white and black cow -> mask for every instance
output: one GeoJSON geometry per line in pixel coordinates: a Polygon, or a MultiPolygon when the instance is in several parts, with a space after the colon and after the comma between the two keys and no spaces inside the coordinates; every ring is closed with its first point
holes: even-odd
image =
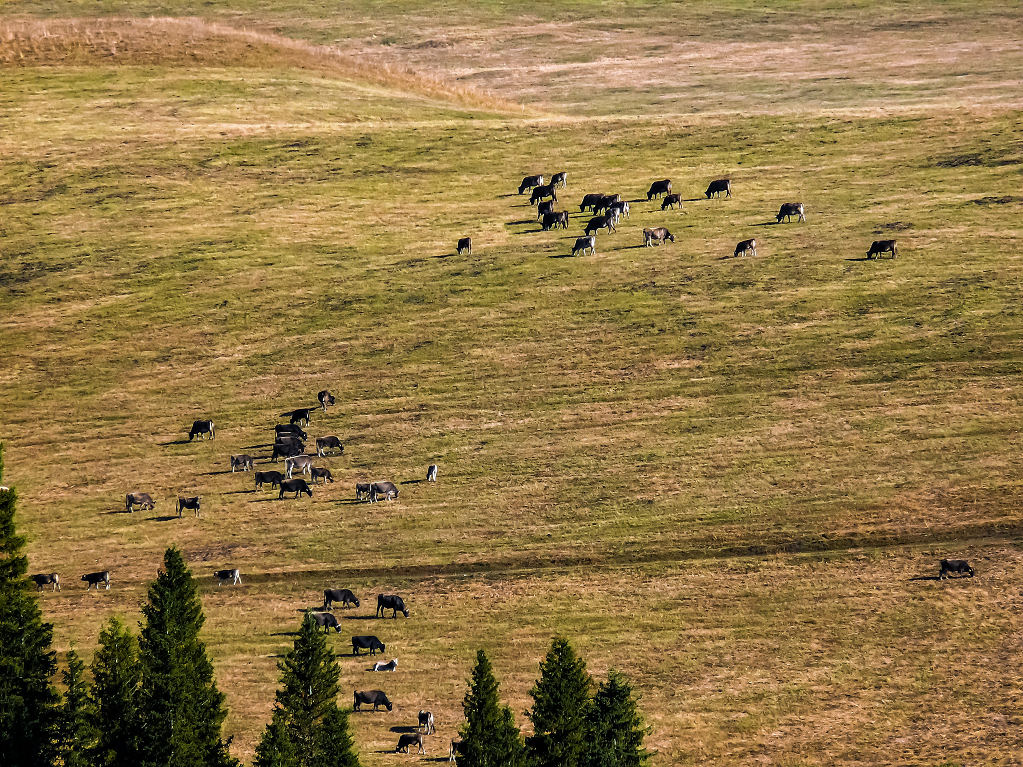
{"type": "Polygon", "coordinates": [[[193,423],[189,433],[189,441],[198,436],[199,438],[204,439],[207,437],[210,439],[215,439],[215,426],[213,420],[195,420],[193,423]]]}
{"type": "Polygon", "coordinates": [[[106,591],[110,589],[110,571],[102,571],[100,572],[89,573],[82,576],[80,580],[87,582],[87,591],[91,589],[94,584],[98,592],[100,584],[104,584],[106,591]]]}
{"type": "Polygon", "coordinates": [[[59,575],[56,573],[50,573],[48,574],[35,574],[30,576],[30,579],[37,585],[37,591],[42,591],[45,585],[53,585],[52,591],[61,591],[59,575]]]}
{"type": "Polygon", "coordinates": [[[189,509],[194,511],[194,516],[199,519],[200,515],[201,499],[199,495],[194,497],[178,497],[177,499],[176,510],[179,518],[181,518],[184,509],[189,509]]]}
{"type": "Polygon", "coordinates": [[[429,711],[420,710],[418,716],[419,727],[425,735],[435,734],[435,726],[433,713],[429,711]]]}
{"type": "Polygon", "coordinates": [[[387,662],[380,661],[375,663],[373,669],[374,672],[391,672],[395,670],[398,664],[398,659],[395,658],[387,662]]]}
{"type": "Polygon", "coordinates": [[[218,587],[223,585],[225,582],[230,581],[232,585],[241,585],[240,569],[235,569],[227,569],[214,571],[214,576],[218,581],[218,587]]]}

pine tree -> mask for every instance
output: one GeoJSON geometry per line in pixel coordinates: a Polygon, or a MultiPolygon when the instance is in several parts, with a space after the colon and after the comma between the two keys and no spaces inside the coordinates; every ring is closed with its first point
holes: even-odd
{"type": "Polygon", "coordinates": [[[215,683],[212,664],[198,635],[205,621],[194,580],[180,551],[174,546],[165,552],[164,566],[148,591],[148,602],[142,609],[144,621],[139,640],[142,684],[140,697],[142,716],[140,747],[140,767],[227,767],[238,763],[228,754],[228,744],[221,739],[221,727],[226,715],[224,700],[215,683]]]}
{"type": "Polygon", "coordinates": [[[297,767],[298,763],[296,752],[288,734],[286,716],[281,708],[275,706],[270,723],[267,726],[255,753],[254,767],[297,767]]]}
{"type": "Polygon", "coordinates": [[[647,732],[633,696],[632,688],[627,679],[614,670],[608,672],[607,680],[599,685],[589,712],[588,723],[589,739],[584,767],[642,767],[649,761],[649,755],[643,747],[643,739],[647,732]]]}
{"type": "Polygon", "coordinates": [[[90,755],[96,739],[94,708],[89,697],[84,664],[72,647],[67,654],[67,667],[63,673],[62,677],[66,690],[61,711],[61,721],[59,747],[61,764],[65,767],[93,767],[90,755]]]}
{"type": "Polygon", "coordinates": [[[97,742],[91,753],[91,762],[94,767],[135,767],[139,762],[141,668],[138,657],[137,640],[120,621],[112,617],[100,631],[99,646],[91,667],[93,678],[92,705],[99,723],[97,742]]]}
{"type": "Polygon", "coordinates": [[[349,730],[348,712],[340,709],[336,704],[332,704],[327,710],[321,723],[317,728],[312,760],[309,767],[361,767],[356,753],[354,741],[349,730]]]}
{"type": "Polygon", "coordinates": [[[477,660],[470,677],[469,688],[463,700],[465,722],[461,729],[462,745],[456,759],[458,767],[522,767],[525,763],[525,751],[521,737],[509,707],[500,705],[498,683],[495,679],[490,661],[483,649],[477,652],[477,660]]]}
{"type": "MultiPolygon", "coordinates": [[[[59,733],[59,696],[52,682],[57,668],[55,653],[52,649],[52,625],[43,622],[37,599],[26,589],[27,558],[22,552],[26,540],[17,534],[14,516],[17,497],[15,490],[0,490],[0,763],[5,767],[51,767],[56,756],[59,733]]],[[[3,477],[3,457],[0,445],[0,481],[3,477]]]]}
{"type": "Polygon", "coordinates": [[[530,762],[535,767],[582,767],[586,748],[587,718],[591,702],[591,680],[586,671],[584,661],[577,657],[569,642],[562,638],[555,638],[545,659],[540,666],[541,676],[530,692],[535,703],[529,715],[534,727],[534,735],[526,739],[530,762]]]}

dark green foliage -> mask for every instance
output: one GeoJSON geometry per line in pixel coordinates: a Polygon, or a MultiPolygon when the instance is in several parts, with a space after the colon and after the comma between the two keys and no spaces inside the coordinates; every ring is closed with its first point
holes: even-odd
{"type": "Polygon", "coordinates": [[[525,752],[521,736],[508,706],[501,706],[499,700],[499,687],[489,660],[484,651],[479,649],[469,684],[469,688],[463,700],[465,720],[460,732],[462,741],[461,751],[456,758],[459,767],[520,767],[525,764],[525,752]]]}
{"type": "Polygon", "coordinates": [[[348,713],[334,705],[329,706],[316,732],[312,759],[309,763],[311,767],[359,767],[359,761],[355,751],[354,741],[349,730],[348,713]]]}
{"type": "Polygon", "coordinates": [[[99,726],[97,741],[92,754],[92,762],[95,767],[134,767],[139,763],[140,697],[141,673],[136,639],[118,619],[112,617],[100,631],[99,645],[91,667],[93,676],[92,703],[99,726]]]}
{"type": "Polygon", "coordinates": [[[149,589],[148,602],[142,609],[144,621],[139,641],[142,676],[141,699],[142,723],[140,743],[140,766],[145,767],[225,767],[238,763],[228,755],[228,744],[221,739],[221,727],[226,714],[224,700],[215,683],[212,664],[199,637],[204,618],[196,586],[179,550],[172,546],[165,553],[163,568],[149,589]]]}
{"type": "Polygon", "coordinates": [[[540,666],[541,676],[530,692],[534,700],[533,708],[529,714],[534,726],[534,735],[526,739],[530,763],[536,767],[581,767],[584,762],[587,734],[587,719],[591,703],[590,699],[592,683],[583,663],[566,639],[555,638],[545,659],[540,666]]]}
{"type": "Polygon", "coordinates": [[[96,741],[95,710],[90,699],[84,664],[72,647],[67,656],[67,667],[63,673],[62,678],[66,689],[61,710],[60,735],[59,741],[60,761],[63,767],[94,767],[91,757],[92,750],[96,741]]]}
{"type": "Polygon", "coordinates": [[[631,686],[627,679],[614,670],[608,672],[607,680],[599,685],[590,708],[587,725],[588,741],[584,767],[641,767],[648,762],[649,756],[643,747],[643,739],[647,732],[638,710],[631,686]]]}
{"type": "Polygon", "coordinates": [[[254,767],[297,767],[298,762],[295,750],[287,731],[287,717],[279,707],[275,707],[273,713],[271,721],[267,726],[255,753],[254,767]]]}
{"type": "MultiPolygon", "coordinates": [[[[13,490],[0,490],[0,764],[4,767],[50,767],[55,760],[59,730],[59,697],[51,681],[56,671],[56,656],[52,649],[52,625],[43,622],[37,600],[26,588],[27,559],[23,553],[24,538],[17,534],[14,516],[17,496],[13,490]]],[[[2,449],[0,447],[0,481],[3,477],[2,449]]]]}

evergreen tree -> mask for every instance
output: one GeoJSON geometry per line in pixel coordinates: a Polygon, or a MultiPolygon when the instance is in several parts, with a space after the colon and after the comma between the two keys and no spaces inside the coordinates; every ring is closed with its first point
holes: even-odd
{"type": "Polygon", "coordinates": [[[195,583],[180,551],[174,546],[165,552],[164,566],[148,591],[148,602],[142,609],[144,621],[139,640],[142,685],[140,695],[142,726],[140,733],[140,767],[227,767],[238,764],[228,753],[228,744],[221,739],[221,727],[226,715],[224,696],[216,687],[212,664],[199,637],[204,618],[195,583]]]}
{"type": "Polygon", "coordinates": [[[297,767],[298,762],[296,753],[287,731],[287,718],[282,709],[275,706],[271,721],[267,726],[255,753],[254,767],[297,767]]]}
{"type": "Polygon", "coordinates": [[[608,674],[607,680],[599,685],[589,712],[588,723],[589,736],[586,757],[584,763],[585,767],[642,767],[649,761],[649,755],[643,747],[643,739],[647,732],[637,706],[631,686],[626,678],[612,669],[608,674]]]}
{"type": "Polygon", "coordinates": [[[332,704],[327,710],[317,730],[312,759],[309,763],[311,767],[361,767],[356,753],[354,741],[349,730],[348,712],[340,709],[336,704],[332,704]]]}
{"type": "Polygon", "coordinates": [[[461,729],[462,746],[456,760],[458,767],[522,767],[525,763],[525,751],[521,737],[509,707],[500,705],[498,683],[495,678],[489,659],[483,649],[477,652],[477,660],[470,677],[469,688],[463,700],[465,722],[461,729]]]}
{"type": "Polygon", "coordinates": [[[586,671],[584,661],[577,657],[569,642],[562,638],[555,638],[545,659],[540,666],[541,676],[530,692],[535,703],[529,715],[534,727],[534,735],[525,739],[530,761],[534,767],[582,767],[586,750],[587,718],[591,702],[591,680],[586,671]]]}
{"type": "Polygon", "coordinates": [[[72,647],[67,656],[67,667],[62,676],[66,690],[61,711],[60,746],[60,760],[63,767],[93,767],[90,756],[96,737],[94,710],[88,694],[88,687],[85,677],[85,665],[72,647]]]}
{"type": "Polygon", "coordinates": [[[100,631],[99,646],[91,666],[93,678],[92,695],[92,706],[96,714],[96,721],[102,724],[98,729],[97,741],[90,757],[93,767],[136,767],[139,761],[141,667],[139,661],[136,639],[122,623],[112,617],[100,631]]]}
{"type": "MultiPolygon", "coordinates": [[[[59,696],[51,681],[57,669],[55,653],[52,649],[52,625],[43,622],[37,599],[27,589],[27,558],[22,552],[26,540],[17,534],[14,516],[17,497],[14,490],[0,490],[0,765],[7,767],[51,767],[56,757],[59,732],[59,696]]],[[[0,480],[3,480],[3,457],[0,445],[0,480]]]]}

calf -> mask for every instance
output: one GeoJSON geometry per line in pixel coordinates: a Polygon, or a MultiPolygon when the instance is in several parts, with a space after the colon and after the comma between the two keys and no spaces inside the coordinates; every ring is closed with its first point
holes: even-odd
{"type": "Polygon", "coordinates": [[[323,411],[326,412],[327,408],[335,404],[335,397],[327,390],[323,390],[318,393],[317,397],[323,411]]]}
{"type": "Polygon", "coordinates": [[[399,752],[410,753],[409,748],[414,745],[418,746],[417,754],[425,754],[424,741],[424,737],[422,733],[405,733],[400,735],[396,749],[396,753],[399,752]]]}
{"type": "Polygon", "coordinates": [[[356,608],[360,606],[360,602],[350,589],[324,589],[324,610],[331,610],[333,602],[338,602],[342,604],[342,609],[347,608],[349,604],[354,604],[356,608]]]}
{"type": "Polygon", "coordinates": [[[580,212],[584,212],[588,209],[592,209],[595,213],[596,206],[602,201],[605,196],[603,193],[595,193],[591,194],[586,194],[579,206],[580,212]]]}
{"type": "Polygon", "coordinates": [[[456,251],[458,255],[466,254],[471,256],[472,248],[472,244],[471,237],[462,237],[457,242],[456,251]]]}
{"type": "Polygon", "coordinates": [[[384,613],[386,609],[392,609],[392,618],[396,618],[397,611],[401,611],[405,617],[409,617],[410,613],[400,596],[380,594],[378,597],[378,604],[376,613],[377,617],[385,617],[384,613]]]}
{"type": "Polygon", "coordinates": [[[375,663],[373,667],[373,672],[391,672],[395,670],[399,659],[395,658],[387,662],[380,661],[375,663]]]}
{"type": "Polygon", "coordinates": [[[285,438],[296,438],[303,441],[307,439],[307,434],[298,424],[277,424],[274,428],[276,441],[280,441],[285,438]]]}
{"type": "Polygon", "coordinates": [[[226,569],[214,571],[214,576],[218,581],[218,587],[223,585],[224,582],[231,581],[232,585],[241,585],[240,570],[238,569],[226,569]]]}
{"type": "Polygon", "coordinates": [[[134,507],[138,505],[141,510],[151,510],[155,508],[155,503],[149,494],[145,493],[128,493],[126,496],[126,510],[129,514],[134,511],[134,507]]]}
{"type": "Polygon", "coordinates": [[[730,179],[721,179],[710,182],[705,194],[709,200],[712,196],[719,196],[723,191],[726,195],[726,197],[731,197],[731,188],[730,179]]]}
{"type": "Polygon", "coordinates": [[[344,447],[340,440],[337,436],[331,435],[332,436],[321,437],[316,439],[316,447],[318,456],[323,456],[328,449],[338,449],[342,455],[344,452],[344,447]]]}
{"type": "Polygon", "coordinates": [[[353,710],[359,711],[361,705],[373,705],[373,710],[377,711],[380,705],[385,706],[388,711],[392,711],[392,704],[388,699],[385,693],[379,690],[373,690],[369,691],[355,691],[353,710]]]}
{"type": "Polygon", "coordinates": [[[551,176],[550,184],[553,186],[560,186],[567,189],[567,172],[557,172],[551,176]]]}
{"type": "Polygon", "coordinates": [[[91,589],[94,584],[98,592],[100,584],[105,584],[105,590],[109,590],[110,586],[110,571],[102,571],[83,575],[80,580],[87,582],[87,591],[91,589]]]}
{"type": "Polygon", "coordinates": [[[543,217],[541,225],[543,231],[548,231],[559,226],[567,230],[569,218],[567,211],[547,213],[543,217]]]}
{"type": "Polygon", "coordinates": [[[571,255],[574,256],[581,251],[584,255],[588,249],[591,255],[595,255],[595,236],[578,237],[573,247],[571,255]]]}
{"type": "Polygon", "coordinates": [[[215,439],[215,428],[213,420],[195,420],[192,425],[189,435],[189,441],[192,441],[194,437],[206,438],[207,435],[210,439],[215,439]]]}
{"type": "Polygon", "coordinates": [[[667,195],[671,193],[672,187],[671,179],[665,179],[660,181],[656,181],[652,183],[647,193],[647,199],[648,201],[657,196],[667,195]]]}
{"type": "Polygon", "coordinates": [[[315,485],[318,479],[322,479],[324,485],[328,482],[333,483],[334,482],[331,471],[327,468],[323,467],[312,467],[311,472],[311,479],[315,485]]]}
{"type": "Polygon", "coordinates": [[[806,221],[803,203],[798,202],[796,203],[786,203],[782,204],[776,218],[779,225],[783,219],[790,220],[792,216],[797,216],[800,223],[806,221]]]}
{"type": "Polygon", "coordinates": [[[375,636],[364,635],[362,636],[353,636],[352,641],[353,655],[359,655],[359,649],[368,649],[370,655],[374,655],[378,650],[382,655],[385,651],[385,645],[375,636]]]}
{"type": "Polygon", "coordinates": [[[196,518],[200,518],[200,496],[194,497],[178,497],[177,499],[176,510],[179,518],[183,517],[181,512],[185,509],[193,510],[196,518]]]}
{"type": "Polygon", "coordinates": [[[886,252],[891,253],[891,258],[897,258],[897,253],[896,240],[873,241],[866,255],[869,260],[886,252]]]}
{"type": "Polygon", "coordinates": [[[234,455],[230,456],[230,467],[233,474],[236,471],[251,471],[253,468],[253,461],[252,457],[246,454],[234,455]]]}
{"type": "Polygon", "coordinates": [[[554,212],[554,202],[550,200],[538,203],[537,210],[537,221],[542,221],[545,215],[554,212]]]}
{"type": "Polygon", "coordinates": [[[296,478],[294,479],[285,479],[280,482],[279,499],[283,499],[286,492],[294,492],[296,500],[303,492],[310,497],[312,497],[312,492],[305,479],[296,478]]]}
{"type": "Polygon", "coordinates": [[[332,613],[315,612],[311,613],[318,626],[324,628],[324,633],[329,633],[329,629],[333,628],[337,634],[341,633],[339,623],[336,617],[332,613]]]}
{"type": "Polygon", "coordinates": [[[521,195],[527,190],[544,184],[544,178],[542,174],[540,175],[533,175],[524,177],[519,187],[518,192],[521,195]]]}
{"type": "Polygon", "coordinates": [[[398,488],[390,481],[371,483],[369,493],[369,498],[371,502],[375,502],[381,497],[385,500],[397,499],[399,494],[398,488]]]}
{"type": "Polygon", "coordinates": [[[428,467],[426,481],[431,482],[437,482],[438,466],[435,464],[433,464],[428,467]]]}
{"type": "Polygon", "coordinates": [[[592,218],[586,225],[584,230],[586,235],[588,236],[602,228],[606,228],[609,233],[614,232],[615,228],[612,216],[606,215],[592,218]]]}
{"type": "Polygon", "coordinates": [[[530,205],[535,204],[541,200],[549,198],[556,202],[557,202],[556,192],[552,184],[536,186],[532,191],[530,201],[530,205]]]}
{"type": "Polygon", "coordinates": [[[751,253],[755,258],[757,254],[756,248],[757,244],[756,239],[749,239],[739,242],[736,246],[733,256],[744,256],[751,253]]]}
{"type": "Polygon", "coordinates": [[[289,411],[279,415],[283,418],[288,417],[290,424],[299,424],[308,425],[313,408],[299,408],[292,411],[289,411]]]}
{"type": "Polygon", "coordinates": [[[370,483],[357,483],[355,487],[356,495],[356,500],[362,500],[370,497],[371,485],[370,483]]]}
{"type": "Polygon", "coordinates": [[[267,471],[263,472],[255,472],[254,476],[255,480],[255,486],[261,489],[264,483],[271,483],[271,489],[277,487],[284,478],[284,476],[281,472],[275,471],[267,471]]]}
{"type": "Polygon", "coordinates": [[[433,712],[420,710],[418,716],[419,728],[423,730],[424,735],[435,734],[435,728],[433,712]]]}
{"type": "Polygon", "coordinates": [[[307,474],[311,474],[312,464],[312,457],[307,455],[299,455],[290,457],[285,460],[285,472],[288,479],[292,479],[293,471],[297,468],[302,473],[307,474]]]}
{"type": "Polygon", "coordinates": [[[974,570],[966,560],[955,560],[941,559],[940,564],[939,579],[946,579],[950,573],[954,573],[960,575],[968,574],[970,578],[974,577],[974,570]]]}
{"type": "Polygon", "coordinates": [[[60,584],[59,575],[56,573],[51,573],[49,574],[35,574],[30,576],[30,579],[37,585],[37,591],[42,591],[45,584],[46,585],[53,585],[52,591],[60,591],[60,584]]]}
{"type": "Polygon", "coordinates": [[[667,194],[662,201],[661,210],[670,209],[677,206],[680,211],[683,209],[682,199],[680,194],[667,194]]]}
{"type": "Polygon", "coordinates": [[[645,228],[643,231],[645,246],[651,246],[655,243],[662,244],[666,239],[672,242],[676,241],[674,237],[666,228],[661,227],[657,228],[645,228]]]}

